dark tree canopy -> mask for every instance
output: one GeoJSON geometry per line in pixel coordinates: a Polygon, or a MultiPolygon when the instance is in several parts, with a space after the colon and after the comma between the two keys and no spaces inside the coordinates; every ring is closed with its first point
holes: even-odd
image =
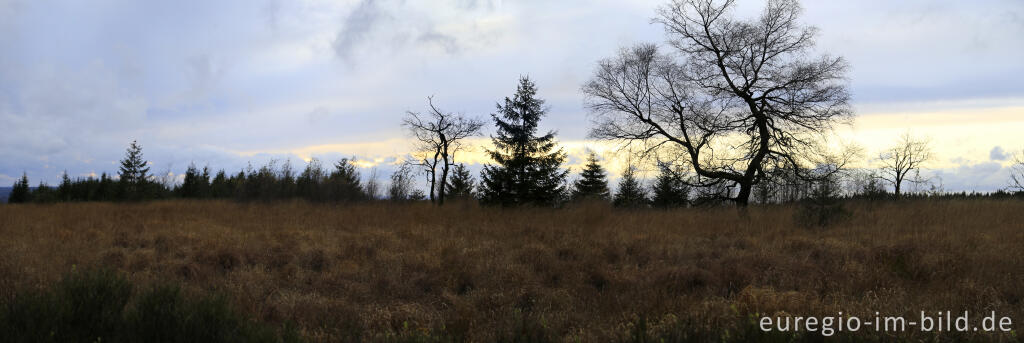
{"type": "Polygon", "coordinates": [[[135,200],[142,198],[149,182],[149,169],[148,162],[144,160],[142,152],[142,147],[133,140],[120,163],[119,180],[124,199],[135,200]]]}
{"type": "Polygon", "coordinates": [[[596,126],[591,136],[644,146],[646,152],[660,152],[678,156],[696,172],[700,187],[724,186],[734,190],[726,197],[741,206],[747,205],[752,187],[765,178],[767,171],[789,165],[797,166],[845,162],[822,152],[821,143],[835,124],[843,122],[852,115],[845,79],[846,63],[842,58],[816,54],[812,51],[816,29],[797,22],[801,9],[795,0],[770,0],[761,15],[751,19],[737,19],[732,14],[733,1],[693,0],[675,0],[660,9],[657,21],[665,27],[672,53],[662,53],[654,44],[643,44],[621,50],[618,56],[601,61],[592,79],[583,86],[588,106],[595,115],[596,126]]]}
{"type": "Polygon", "coordinates": [[[208,167],[204,167],[201,172],[192,162],[186,170],[182,184],[176,189],[176,193],[183,198],[206,198],[210,196],[210,175],[208,167]]]}
{"type": "Polygon", "coordinates": [[[614,206],[628,208],[638,208],[647,206],[648,201],[646,193],[640,182],[635,175],[636,168],[631,165],[626,168],[620,181],[613,202],[614,206]]]}
{"type": "Polygon", "coordinates": [[[671,164],[665,163],[658,163],[659,174],[656,178],[652,187],[652,196],[651,203],[653,207],[660,208],[668,208],[683,207],[687,206],[689,198],[690,188],[685,180],[684,174],[681,168],[674,168],[671,164]]]}
{"type": "Polygon", "coordinates": [[[15,182],[6,202],[10,203],[25,203],[30,201],[30,190],[28,178],[26,173],[23,173],[23,176],[15,182]]]}
{"type": "Polygon", "coordinates": [[[447,186],[449,196],[453,199],[471,199],[475,198],[474,190],[475,186],[475,181],[466,165],[460,163],[453,166],[452,175],[447,186]]]}
{"type": "Polygon", "coordinates": [[[580,178],[574,184],[571,195],[572,200],[576,201],[587,199],[595,199],[608,200],[610,196],[606,172],[598,162],[597,155],[591,152],[588,157],[588,161],[581,173],[580,178]]]}
{"type": "Polygon", "coordinates": [[[544,101],[536,97],[537,89],[533,82],[524,76],[519,81],[517,92],[512,98],[505,98],[504,104],[497,104],[497,111],[492,116],[497,127],[497,135],[491,137],[495,148],[486,152],[497,164],[485,166],[481,176],[481,198],[484,203],[508,206],[523,205],[552,206],[560,200],[564,191],[564,181],[568,172],[560,168],[566,156],[562,149],[556,149],[555,132],[550,131],[543,135],[538,136],[538,123],[545,113],[544,101]]]}

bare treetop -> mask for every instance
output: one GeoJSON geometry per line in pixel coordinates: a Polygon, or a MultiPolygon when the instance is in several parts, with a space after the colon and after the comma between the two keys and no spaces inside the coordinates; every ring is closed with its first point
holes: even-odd
{"type": "Polygon", "coordinates": [[[675,54],[662,54],[654,44],[643,44],[621,50],[617,57],[601,61],[593,78],[582,89],[588,95],[587,104],[595,115],[596,126],[591,136],[646,146],[647,152],[668,151],[692,166],[705,185],[725,184],[740,189],[732,199],[742,206],[747,203],[751,187],[761,181],[770,169],[787,167],[799,170],[806,165],[845,163],[846,157],[827,154],[821,144],[834,125],[847,122],[852,115],[845,77],[848,64],[840,57],[812,54],[816,29],[799,23],[800,5],[795,1],[769,1],[760,17],[744,20],[733,18],[730,12],[733,1],[677,0],[661,8],[655,22],[663,25],[675,54]]]}
{"type": "MultiPolygon", "coordinates": [[[[905,132],[894,145],[879,154],[879,159],[882,164],[880,178],[888,182],[893,185],[895,197],[899,198],[901,194],[901,189],[903,185],[910,173],[918,171],[922,166],[932,158],[932,153],[929,139],[914,136],[909,132],[905,132]]],[[[921,181],[914,177],[911,181],[916,182],[921,181]]]]}
{"type": "Polygon", "coordinates": [[[430,199],[443,204],[445,195],[445,186],[449,168],[454,162],[455,153],[463,148],[462,140],[479,134],[483,124],[482,120],[475,118],[468,118],[463,115],[442,111],[433,104],[433,96],[427,99],[430,110],[426,113],[408,111],[402,124],[416,140],[416,144],[413,163],[424,167],[430,181],[430,199]],[[440,166],[440,180],[437,178],[440,166]]]}

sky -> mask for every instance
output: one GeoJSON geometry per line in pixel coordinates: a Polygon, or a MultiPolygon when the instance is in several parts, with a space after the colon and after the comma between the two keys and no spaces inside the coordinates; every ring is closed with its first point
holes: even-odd
{"type": "MultiPolygon", "coordinates": [[[[11,185],[24,171],[32,182],[56,183],[64,171],[75,177],[117,172],[117,163],[132,140],[140,142],[154,172],[180,174],[190,163],[234,171],[273,160],[288,161],[300,169],[310,157],[330,161],[354,155],[366,176],[373,167],[383,179],[413,146],[399,125],[406,111],[424,111],[429,95],[444,110],[488,119],[498,101],[513,94],[520,75],[534,79],[550,110],[541,128],[555,130],[570,155],[567,165],[577,172],[588,148],[598,152],[617,176],[624,157],[606,143],[586,138],[591,123],[580,90],[600,59],[612,56],[619,48],[647,41],[668,49],[663,28],[650,22],[664,1],[542,0],[392,0],[86,1],[0,0],[0,185],[11,185]]],[[[838,128],[837,135],[864,148],[863,167],[878,164],[871,159],[906,131],[930,139],[936,155],[925,171],[947,191],[993,191],[1007,186],[1013,155],[1024,150],[1024,56],[1024,2],[1017,0],[946,1],[804,1],[802,22],[819,28],[815,52],[842,56],[850,62],[849,85],[856,117],[852,125],[838,128]]],[[[740,0],[734,14],[741,17],[758,14],[763,2],[740,0]]],[[[456,156],[476,169],[487,160],[478,149],[456,156]]],[[[472,145],[487,144],[486,135],[472,145]]]]}

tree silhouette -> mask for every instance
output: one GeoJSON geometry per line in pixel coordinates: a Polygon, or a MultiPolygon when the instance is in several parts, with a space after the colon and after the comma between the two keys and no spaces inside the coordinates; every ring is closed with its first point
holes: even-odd
{"type": "Polygon", "coordinates": [[[141,198],[149,180],[149,171],[148,162],[143,159],[142,148],[134,139],[125,153],[125,158],[121,160],[120,165],[119,176],[122,193],[125,199],[133,200],[137,200],[141,198]]]}
{"type": "Polygon", "coordinates": [[[645,190],[635,175],[636,168],[631,165],[626,168],[620,181],[613,202],[614,206],[628,208],[638,208],[646,206],[648,202],[645,190]]]}
{"type": "Polygon", "coordinates": [[[452,176],[447,187],[449,196],[454,199],[473,199],[475,196],[474,191],[475,185],[475,181],[469,171],[464,164],[457,164],[453,167],[452,176]]]}
{"type": "Polygon", "coordinates": [[[66,170],[62,173],[61,182],[58,186],[57,190],[57,194],[59,201],[65,201],[63,202],[71,201],[73,197],[72,194],[72,181],[69,176],[66,170]]]}
{"type": "Polygon", "coordinates": [[[556,143],[554,130],[541,136],[537,135],[539,121],[546,112],[543,106],[544,101],[536,97],[537,90],[535,84],[526,77],[521,77],[517,91],[513,98],[505,98],[504,105],[498,103],[496,113],[491,114],[497,127],[497,135],[491,137],[496,149],[486,151],[498,165],[485,165],[481,175],[481,198],[484,203],[507,206],[522,205],[552,206],[560,200],[564,191],[564,181],[568,171],[559,169],[566,156],[562,149],[555,149],[556,143]]]}
{"type": "Polygon", "coordinates": [[[1011,187],[1019,191],[1024,191],[1024,150],[1014,155],[1014,163],[1010,170],[1011,174],[1011,179],[1012,183],[1011,187]]]}
{"type": "Polygon", "coordinates": [[[593,78],[583,86],[589,108],[596,116],[596,125],[590,133],[594,137],[641,145],[646,153],[659,151],[684,158],[697,174],[697,186],[735,191],[714,193],[742,207],[748,204],[752,187],[766,178],[766,171],[788,164],[795,167],[823,163],[844,164],[848,157],[834,155],[822,148],[823,134],[852,115],[845,80],[846,62],[840,57],[813,56],[812,49],[816,30],[796,22],[801,10],[797,1],[769,1],[761,16],[751,20],[739,20],[730,15],[734,1],[677,0],[660,9],[657,21],[665,27],[674,54],[662,54],[654,44],[644,44],[621,50],[617,57],[601,61],[593,78]]]}
{"type": "Polygon", "coordinates": [[[182,183],[177,189],[177,195],[184,198],[205,198],[210,196],[210,182],[209,167],[204,167],[201,172],[192,162],[186,170],[182,183]]]}
{"type": "Polygon", "coordinates": [[[26,203],[30,201],[31,191],[29,186],[29,182],[26,173],[24,173],[20,179],[16,180],[10,193],[7,200],[8,203],[26,203]]]}
{"type": "Polygon", "coordinates": [[[685,207],[688,203],[690,189],[685,181],[682,170],[674,169],[670,164],[659,162],[658,165],[659,173],[652,188],[652,206],[659,208],[664,208],[685,207]]]}
{"type": "Polygon", "coordinates": [[[388,199],[394,201],[408,201],[413,193],[412,177],[409,164],[401,164],[398,169],[394,171],[390,178],[390,183],[388,189],[388,199]]]}
{"type": "Polygon", "coordinates": [[[354,159],[344,158],[335,163],[335,168],[328,177],[325,185],[329,193],[329,199],[336,201],[356,201],[365,200],[366,196],[362,189],[359,174],[353,162],[354,159]]]}
{"type": "MultiPolygon", "coordinates": [[[[915,137],[909,132],[905,132],[898,140],[897,143],[885,151],[879,154],[879,160],[882,162],[881,173],[879,177],[893,185],[895,198],[899,199],[901,196],[901,189],[904,182],[912,172],[916,173],[921,167],[925,163],[930,160],[932,155],[929,141],[926,139],[915,137]]],[[[912,182],[921,182],[917,177],[911,179],[912,182]]]]}
{"type": "Polygon", "coordinates": [[[588,161],[581,173],[581,177],[574,184],[571,195],[572,200],[577,201],[587,199],[592,199],[609,200],[610,196],[606,172],[599,164],[596,154],[591,152],[588,157],[588,161]]]}
{"type": "Polygon", "coordinates": [[[428,97],[428,103],[431,110],[425,114],[409,111],[403,121],[403,125],[417,141],[416,163],[426,169],[430,185],[429,197],[432,202],[436,201],[438,205],[443,205],[446,193],[447,178],[449,174],[449,167],[454,164],[455,153],[462,149],[462,141],[467,138],[478,135],[483,125],[481,120],[443,111],[437,108],[433,103],[433,97],[428,97]]]}

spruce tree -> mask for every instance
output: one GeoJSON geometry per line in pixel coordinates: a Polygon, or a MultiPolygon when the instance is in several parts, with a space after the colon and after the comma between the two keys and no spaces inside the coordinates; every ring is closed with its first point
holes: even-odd
{"type": "Polygon", "coordinates": [[[209,168],[205,166],[201,173],[198,168],[192,162],[185,172],[182,184],[178,187],[177,192],[180,197],[187,198],[205,198],[209,196],[209,168]]]}
{"type": "Polygon", "coordinates": [[[613,204],[617,207],[634,208],[644,207],[648,202],[643,188],[639,181],[635,176],[635,167],[629,165],[625,170],[618,186],[618,190],[614,198],[613,204]]]}
{"type": "Polygon", "coordinates": [[[116,185],[112,179],[104,171],[101,175],[98,186],[96,192],[96,199],[102,201],[110,201],[116,199],[116,185]]]}
{"type": "Polygon", "coordinates": [[[610,197],[606,172],[598,163],[596,154],[591,152],[588,157],[588,162],[581,173],[581,178],[575,181],[571,195],[572,201],[577,201],[587,199],[595,199],[608,200],[610,197]]]}
{"type": "Polygon", "coordinates": [[[659,208],[666,208],[683,207],[687,205],[689,194],[689,188],[685,182],[681,171],[674,169],[667,163],[659,163],[659,174],[653,186],[652,197],[652,206],[659,208]]]}
{"type": "Polygon", "coordinates": [[[63,201],[66,202],[72,200],[72,181],[69,176],[66,170],[62,173],[62,180],[57,189],[57,194],[59,201],[63,201]]]}
{"type": "Polygon", "coordinates": [[[539,119],[547,112],[543,107],[544,101],[536,97],[537,90],[535,84],[526,77],[521,77],[517,91],[513,98],[504,98],[504,104],[497,104],[497,111],[491,115],[497,127],[497,135],[492,137],[495,149],[486,151],[498,165],[486,165],[481,174],[480,192],[483,203],[507,206],[522,205],[553,206],[559,201],[564,191],[564,181],[568,172],[559,168],[567,156],[562,149],[556,149],[555,134],[552,130],[541,136],[537,135],[539,119]]]}
{"type": "Polygon", "coordinates": [[[446,188],[449,197],[453,199],[470,199],[474,198],[474,193],[475,181],[464,164],[456,164],[453,168],[451,177],[446,188]]]}
{"type": "Polygon", "coordinates": [[[30,201],[30,197],[31,193],[28,180],[26,172],[25,174],[24,172],[22,177],[14,183],[13,187],[7,201],[9,203],[25,203],[30,201]]]}
{"type": "Polygon", "coordinates": [[[141,198],[145,189],[148,178],[149,167],[147,166],[148,162],[144,160],[141,147],[134,139],[126,151],[125,157],[121,162],[119,176],[123,194],[125,199],[136,200],[141,198]]]}
{"type": "Polygon", "coordinates": [[[335,164],[335,168],[330,175],[327,176],[326,183],[328,194],[328,199],[335,201],[358,201],[367,199],[363,191],[358,171],[353,163],[354,159],[343,158],[335,164]]]}
{"type": "Polygon", "coordinates": [[[221,168],[216,174],[211,182],[210,187],[210,196],[214,198],[230,198],[233,194],[233,187],[230,183],[227,176],[225,171],[221,168]]]}

